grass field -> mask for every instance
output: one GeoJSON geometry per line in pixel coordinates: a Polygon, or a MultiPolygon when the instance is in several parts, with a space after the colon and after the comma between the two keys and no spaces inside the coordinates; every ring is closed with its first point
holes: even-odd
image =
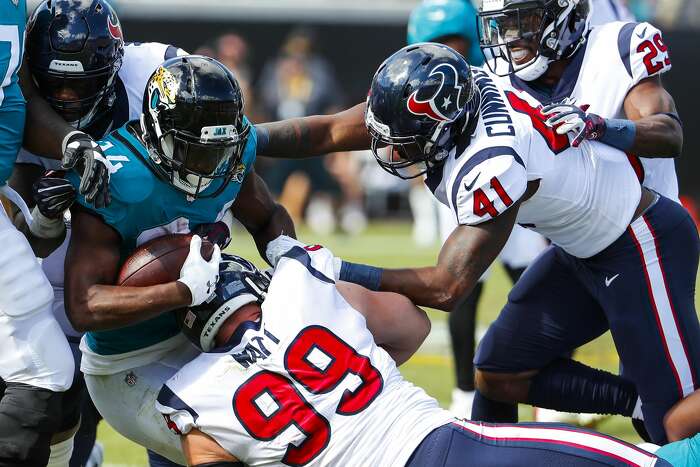
{"type": "MultiPolygon", "coordinates": [[[[338,256],[350,260],[387,267],[414,266],[433,264],[439,249],[438,244],[433,248],[418,248],[414,246],[410,236],[410,226],[405,223],[383,223],[372,225],[364,235],[356,237],[337,236],[323,237],[315,236],[303,230],[298,234],[301,239],[309,243],[320,243],[329,248],[338,256]]],[[[429,311],[433,326],[432,334],[418,353],[401,368],[403,375],[409,380],[422,387],[440,402],[443,407],[447,407],[454,381],[446,324],[447,315],[441,312],[429,311]]],[[[105,466],[147,466],[145,451],[114,432],[104,421],[99,428],[98,439],[105,445],[105,466]]],[[[486,285],[478,311],[478,321],[480,329],[485,329],[497,315],[505,301],[506,295],[511,285],[503,270],[497,265],[486,285]]],[[[590,365],[616,372],[618,367],[618,360],[609,333],[578,350],[576,358],[590,365]]],[[[639,439],[628,421],[621,417],[611,417],[598,426],[598,430],[635,443],[639,439]]],[[[262,263],[249,236],[243,232],[238,232],[234,238],[232,252],[262,263]]],[[[521,421],[532,420],[532,408],[521,405],[520,415],[521,421]]]]}

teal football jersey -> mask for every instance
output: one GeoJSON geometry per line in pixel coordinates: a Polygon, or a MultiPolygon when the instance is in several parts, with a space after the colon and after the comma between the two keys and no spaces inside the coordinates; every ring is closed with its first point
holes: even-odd
{"type": "Polygon", "coordinates": [[[21,92],[18,80],[18,72],[22,59],[24,48],[24,35],[26,19],[26,0],[0,0],[0,165],[0,185],[4,185],[11,174],[16,157],[22,142],[25,118],[25,102],[21,92]]]}
{"type": "MultiPolygon", "coordinates": [[[[170,233],[188,233],[198,225],[217,221],[235,200],[244,178],[254,165],[257,134],[252,126],[242,159],[232,180],[226,188],[216,197],[188,200],[186,195],[155,175],[148,165],[149,156],[143,144],[127,130],[128,123],[98,142],[113,166],[110,183],[112,198],[110,206],[95,210],[80,196],[77,202],[100,215],[105,222],[119,233],[122,239],[121,252],[123,259],[139,245],[153,238],[170,233]]],[[[150,346],[174,336],[179,332],[173,313],[166,313],[150,320],[119,329],[87,333],[87,344],[93,352],[103,355],[121,354],[150,346]]],[[[71,171],[69,178],[76,187],[80,184],[77,175],[71,171]]]]}

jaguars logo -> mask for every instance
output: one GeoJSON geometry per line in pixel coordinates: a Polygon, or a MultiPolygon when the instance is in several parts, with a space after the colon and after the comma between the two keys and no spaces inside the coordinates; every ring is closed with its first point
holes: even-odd
{"type": "Polygon", "coordinates": [[[234,171],[232,178],[233,181],[237,183],[242,183],[244,178],[245,174],[246,167],[244,163],[239,163],[234,171]]]}
{"type": "Polygon", "coordinates": [[[149,99],[149,105],[152,110],[163,108],[172,109],[175,105],[175,100],[179,86],[177,81],[170,71],[161,66],[157,70],[150,80],[148,85],[149,99]]]}

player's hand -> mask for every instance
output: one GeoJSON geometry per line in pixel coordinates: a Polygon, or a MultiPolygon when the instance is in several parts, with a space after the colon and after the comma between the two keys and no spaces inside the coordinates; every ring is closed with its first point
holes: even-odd
{"type": "Polygon", "coordinates": [[[64,212],[69,209],[76,199],[76,192],[74,188],[68,180],[62,178],[63,173],[49,171],[32,185],[32,194],[39,212],[49,219],[62,219],[64,212]]]}
{"type": "Polygon", "coordinates": [[[106,207],[110,202],[109,185],[110,174],[109,169],[110,165],[98,144],[88,135],[79,131],[73,131],[65,137],[62,144],[63,152],[62,164],[65,169],[74,168],[80,175],[81,179],[79,189],[79,193],[85,197],[86,201],[98,208],[106,207]]]}
{"type": "Polygon", "coordinates": [[[216,285],[219,277],[219,264],[221,261],[221,252],[219,246],[215,244],[211,259],[208,261],[203,258],[201,254],[202,238],[195,234],[190,241],[190,251],[181,269],[178,281],[184,283],[190,291],[192,298],[191,306],[199,305],[207,300],[214,294],[216,285]]]}
{"type": "Polygon", "coordinates": [[[269,242],[266,248],[266,257],[268,261],[274,268],[277,264],[282,256],[283,256],[294,247],[297,246],[303,248],[307,246],[305,244],[289,236],[283,234],[269,242]]]}
{"type": "Polygon", "coordinates": [[[202,224],[198,225],[192,232],[217,245],[222,249],[225,249],[229,244],[231,240],[231,236],[229,228],[226,223],[222,221],[217,221],[219,222],[202,224]]]}
{"type": "Polygon", "coordinates": [[[586,112],[590,105],[575,106],[571,101],[565,100],[563,102],[546,106],[542,110],[543,115],[549,118],[544,122],[549,127],[554,128],[557,133],[562,135],[570,133],[573,138],[570,145],[577,148],[584,139],[591,140],[598,140],[604,135],[606,128],[606,124],[605,119],[595,114],[586,112]]]}

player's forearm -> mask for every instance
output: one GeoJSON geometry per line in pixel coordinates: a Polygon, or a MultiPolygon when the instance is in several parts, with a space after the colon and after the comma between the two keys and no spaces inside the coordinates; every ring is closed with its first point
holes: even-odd
{"type": "Polygon", "coordinates": [[[256,228],[248,228],[256,244],[256,246],[262,258],[266,259],[266,250],[269,243],[280,235],[283,234],[296,239],[296,234],[294,224],[288,212],[282,205],[276,204],[273,213],[264,225],[256,228]]]}
{"type": "Polygon", "coordinates": [[[634,121],[636,129],[633,144],[628,152],[641,157],[660,158],[670,158],[680,156],[683,143],[683,130],[681,125],[678,120],[667,114],[654,114],[634,121]]]}
{"type": "Polygon", "coordinates": [[[466,296],[474,288],[479,276],[472,274],[466,274],[461,277],[457,277],[439,266],[408,269],[383,269],[380,284],[380,290],[399,293],[409,298],[415,305],[428,307],[444,311],[451,311],[462,297],[466,296]]]}
{"type": "Polygon", "coordinates": [[[66,231],[64,227],[58,234],[59,235],[48,237],[41,237],[34,234],[30,229],[21,211],[18,211],[14,217],[13,222],[16,228],[25,235],[35,255],[40,258],[46,258],[54,251],[61,246],[64,241],[66,236],[66,231]]]}
{"type": "Polygon", "coordinates": [[[370,139],[364,124],[364,112],[365,104],[362,103],[344,111],[331,115],[320,115],[262,124],[256,126],[258,133],[258,155],[276,158],[289,158],[293,159],[317,156],[335,152],[368,149],[370,144],[370,139]]]}
{"type": "Polygon", "coordinates": [[[189,306],[192,301],[191,293],[185,284],[177,281],[148,287],[127,287],[100,285],[92,285],[77,299],[72,299],[69,294],[69,302],[68,315],[75,329],[80,332],[112,329],[138,323],[155,317],[165,312],[189,306]]]}

